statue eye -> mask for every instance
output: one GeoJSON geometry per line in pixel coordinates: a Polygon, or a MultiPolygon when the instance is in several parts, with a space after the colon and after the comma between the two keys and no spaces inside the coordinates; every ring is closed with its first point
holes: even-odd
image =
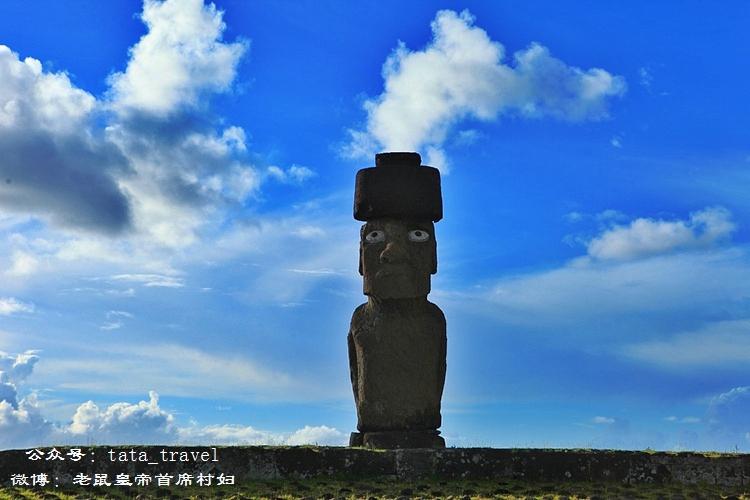
{"type": "Polygon", "coordinates": [[[428,240],[430,236],[428,232],[420,229],[417,229],[409,231],[408,236],[409,240],[415,242],[424,242],[428,240]]]}
{"type": "Polygon", "coordinates": [[[385,240],[385,232],[381,230],[375,230],[368,233],[365,237],[365,241],[368,243],[377,243],[381,242],[385,240]]]}

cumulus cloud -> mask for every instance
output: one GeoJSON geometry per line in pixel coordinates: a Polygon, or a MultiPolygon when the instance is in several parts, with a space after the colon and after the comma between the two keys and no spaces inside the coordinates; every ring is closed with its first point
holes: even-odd
{"type": "Polygon", "coordinates": [[[15,356],[0,352],[0,449],[62,444],[218,444],[222,445],[281,444],[298,445],[302,444],[341,445],[346,444],[346,435],[336,429],[324,425],[316,426],[305,426],[292,432],[274,432],[255,429],[251,426],[232,424],[200,426],[194,422],[187,426],[179,426],[174,414],[160,406],[158,393],[149,390],[149,399],[135,403],[117,402],[103,408],[90,400],[79,405],[68,422],[53,422],[42,416],[41,407],[35,393],[19,400],[17,386],[30,376],[35,365],[39,359],[35,351],[27,351],[15,356]]]}
{"type": "Polygon", "coordinates": [[[241,445],[280,445],[284,443],[284,438],[283,434],[266,431],[256,429],[251,426],[245,426],[234,424],[228,424],[200,426],[193,422],[193,425],[179,429],[179,440],[181,444],[192,445],[222,444],[241,445]]]}
{"type": "Polygon", "coordinates": [[[31,373],[35,364],[39,359],[35,350],[29,350],[15,356],[12,356],[0,351],[0,382],[16,384],[25,380],[31,373]]]}
{"type": "Polygon", "coordinates": [[[223,43],[221,38],[226,26],[222,19],[222,12],[217,10],[214,4],[204,5],[202,0],[145,0],[141,17],[149,30],[130,51],[131,57],[125,72],[113,74],[110,79],[112,105],[119,111],[137,110],[164,116],[184,106],[196,106],[203,93],[227,90],[235,77],[238,63],[247,47],[246,42],[223,43]]]}
{"type": "Polygon", "coordinates": [[[8,316],[15,313],[24,312],[33,312],[34,308],[33,304],[25,303],[11,297],[4,298],[0,297],[0,316],[8,316]]]}
{"type": "Polygon", "coordinates": [[[130,160],[135,175],[119,177],[119,185],[131,201],[133,223],[138,232],[157,244],[175,248],[191,245],[196,241],[196,232],[209,221],[220,222],[222,207],[243,202],[259,189],[263,177],[243,159],[247,149],[245,130],[237,126],[217,128],[207,109],[211,94],[229,90],[236,76],[238,63],[248,47],[244,41],[226,42],[221,39],[224,31],[223,13],[212,4],[204,5],[202,0],[176,1],[147,0],[141,17],[149,30],[130,51],[130,59],[124,72],[113,74],[107,105],[116,115],[105,131],[107,139],[118,146],[130,160]]]}
{"type": "Polygon", "coordinates": [[[46,446],[64,443],[130,444],[173,443],[177,434],[173,416],[159,407],[157,393],[149,392],[149,402],[141,401],[135,404],[120,402],[101,409],[90,400],[78,406],[69,423],[54,423],[43,416],[36,395],[32,394],[18,401],[17,386],[31,375],[34,366],[39,359],[33,350],[13,356],[0,352],[0,449],[33,446],[46,446]]]}
{"type": "Polygon", "coordinates": [[[34,409],[31,405],[19,405],[17,398],[17,385],[29,376],[32,371],[34,364],[39,360],[34,351],[27,351],[24,353],[12,356],[0,351],[0,405],[5,405],[5,408],[0,408],[0,430],[5,423],[13,421],[24,422],[28,421],[34,409]]]}
{"type": "MultiPolygon", "coordinates": [[[[243,203],[257,192],[264,177],[247,161],[246,133],[241,127],[223,124],[209,109],[211,94],[230,90],[236,77],[238,65],[249,44],[243,40],[227,42],[222,39],[225,28],[222,12],[200,0],[145,0],[141,17],[148,31],[130,50],[126,67],[109,78],[110,89],[101,100],[72,84],[66,73],[44,71],[40,62],[32,58],[21,59],[7,47],[0,45],[0,207],[18,213],[31,213],[57,226],[136,239],[140,248],[149,245],[176,248],[190,245],[197,241],[196,232],[209,223],[221,224],[227,208],[243,203]]],[[[31,274],[39,264],[34,253],[17,254],[10,273],[16,277],[31,274]]],[[[312,175],[308,168],[295,167],[284,173],[290,181],[297,182],[312,175]]]]}
{"type": "Polygon", "coordinates": [[[18,448],[34,446],[38,446],[43,443],[48,444],[57,443],[58,433],[56,427],[42,416],[37,400],[33,395],[21,400],[16,407],[5,400],[0,400],[0,449],[18,448]]]}
{"type": "Polygon", "coordinates": [[[313,444],[334,446],[339,445],[345,445],[348,440],[348,436],[334,428],[332,428],[324,426],[306,426],[292,433],[286,440],[286,444],[293,445],[313,444]]]}
{"type": "Polygon", "coordinates": [[[499,115],[511,113],[530,118],[550,116],[573,122],[606,118],[609,98],[623,94],[626,88],[625,79],[598,68],[584,70],[571,66],[553,57],[548,49],[536,43],[514,54],[512,65],[505,63],[505,48],[501,43],[491,40],[484,30],[474,25],[474,18],[466,9],[460,14],[450,10],[440,10],[431,24],[433,39],[423,50],[411,51],[401,42],[383,64],[384,91],[381,95],[364,103],[367,119],[365,130],[351,130],[351,140],[344,152],[350,156],[369,156],[376,148],[394,151],[427,151],[427,162],[444,169],[448,166],[442,146],[453,126],[462,119],[471,118],[486,121],[495,120],[499,115]]]}
{"type": "Polygon", "coordinates": [[[710,247],[728,238],[736,228],[729,211],[721,207],[710,207],[690,214],[689,220],[666,221],[657,219],[639,218],[625,226],[618,225],[590,241],[587,249],[590,257],[601,260],[627,260],[667,253],[680,250],[710,247]]]}
{"type": "Polygon", "coordinates": [[[0,44],[0,206],[15,212],[32,212],[63,226],[84,228],[109,233],[121,232],[130,226],[130,213],[127,199],[118,186],[113,175],[127,171],[129,164],[117,148],[102,140],[91,124],[97,105],[96,100],[91,94],[75,87],[64,72],[52,73],[43,71],[41,63],[30,57],[20,60],[17,54],[0,44]]]}
{"type": "Polygon", "coordinates": [[[87,401],[78,407],[67,430],[73,436],[85,436],[94,440],[99,443],[115,444],[170,443],[174,442],[177,435],[177,431],[174,425],[174,417],[158,406],[159,398],[157,392],[149,391],[149,401],[141,401],[135,404],[131,404],[123,402],[113,404],[103,410],[91,401],[87,401]]]}
{"type": "Polygon", "coordinates": [[[37,439],[45,439],[53,433],[54,427],[41,416],[35,393],[19,400],[17,386],[30,376],[34,366],[39,359],[35,351],[31,350],[14,356],[0,351],[0,448],[19,447],[35,444],[37,439]]]}
{"type": "Polygon", "coordinates": [[[179,440],[180,444],[199,445],[215,444],[228,445],[297,445],[312,444],[324,446],[342,446],[347,444],[348,436],[334,428],[323,426],[306,426],[291,433],[284,433],[259,430],[249,426],[235,425],[231,424],[200,426],[193,424],[193,426],[179,428],[179,440]]]}

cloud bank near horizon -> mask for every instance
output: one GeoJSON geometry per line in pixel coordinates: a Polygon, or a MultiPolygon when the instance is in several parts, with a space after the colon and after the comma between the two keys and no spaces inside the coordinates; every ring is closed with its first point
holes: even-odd
{"type": "Polygon", "coordinates": [[[0,352],[0,449],[49,446],[64,444],[111,444],[220,445],[298,445],[307,444],[330,445],[345,445],[348,437],[337,429],[323,425],[314,426],[306,425],[292,432],[275,432],[260,430],[248,425],[229,424],[201,426],[192,420],[189,425],[179,426],[174,414],[159,406],[159,395],[154,391],[149,391],[149,400],[135,403],[119,402],[101,408],[91,400],[78,405],[69,422],[53,422],[44,417],[42,407],[36,394],[32,393],[23,398],[19,398],[19,386],[30,376],[39,357],[34,350],[14,355],[0,352]]]}

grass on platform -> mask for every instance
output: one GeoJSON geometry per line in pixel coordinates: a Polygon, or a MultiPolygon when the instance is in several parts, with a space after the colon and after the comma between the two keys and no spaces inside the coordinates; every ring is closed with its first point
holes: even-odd
{"type": "Polygon", "coordinates": [[[643,499],[687,500],[694,499],[735,499],[750,500],[750,487],[725,488],[709,485],[655,484],[627,485],[616,483],[591,483],[579,482],[557,483],[532,483],[509,480],[421,480],[407,481],[388,478],[355,480],[335,479],[321,477],[303,480],[263,480],[239,485],[218,487],[124,488],[109,487],[105,488],[86,487],[82,488],[48,488],[43,490],[26,488],[0,488],[0,500],[21,499],[47,500],[152,498],[183,499],[202,499],[219,498],[228,500],[253,499],[382,499],[433,498],[469,500],[490,498],[507,500],[514,499],[576,500],[643,499]]]}

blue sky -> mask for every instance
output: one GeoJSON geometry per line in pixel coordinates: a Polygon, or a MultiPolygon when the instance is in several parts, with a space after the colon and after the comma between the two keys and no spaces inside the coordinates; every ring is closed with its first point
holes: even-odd
{"type": "Polygon", "coordinates": [[[345,443],[356,424],[345,342],[351,312],[364,300],[357,265],[359,225],[352,217],[354,174],[383,150],[417,151],[442,173],[445,218],[436,225],[439,265],[430,299],[444,309],[448,326],[448,368],[441,429],[449,446],[546,447],[750,451],[750,197],[750,156],[747,105],[750,7],[742,2],[726,2],[719,12],[700,2],[665,3],[535,2],[329,2],[153,1],[69,2],[8,0],[0,9],[0,449],[62,443],[345,443]]]}

